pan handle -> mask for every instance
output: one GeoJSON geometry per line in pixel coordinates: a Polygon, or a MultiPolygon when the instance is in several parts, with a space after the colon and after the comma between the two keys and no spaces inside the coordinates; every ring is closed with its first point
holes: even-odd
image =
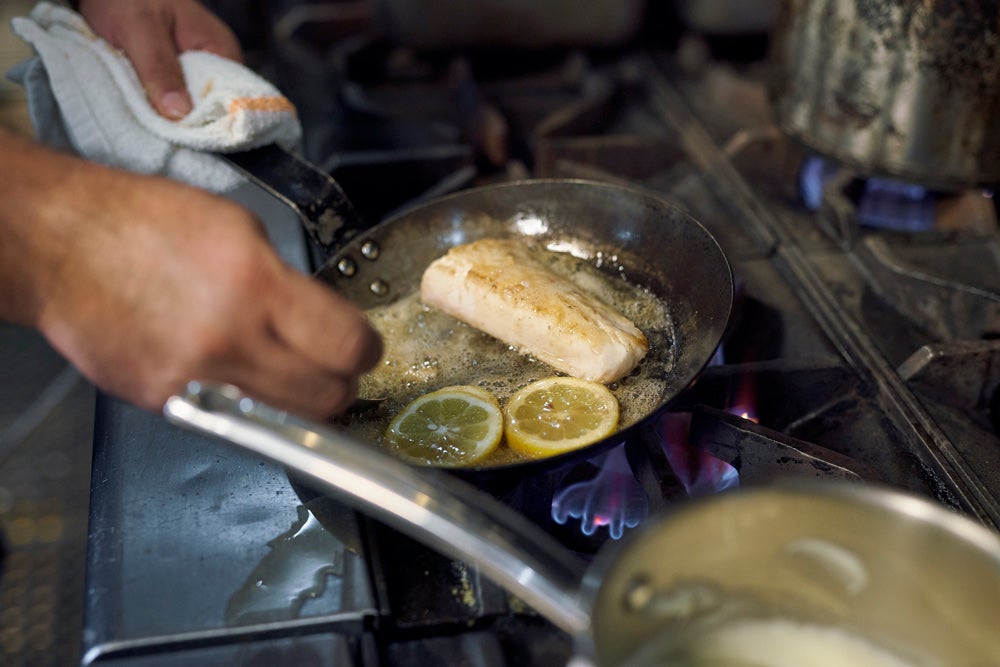
{"type": "Polygon", "coordinates": [[[296,417],[243,395],[236,387],[191,382],[184,395],[170,397],[164,407],[164,415],[173,422],[229,442],[287,468],[332,495],[342,499],[367,514],[445,554],[479,566],[484,574],[517,596],[557,626],[577,637],[590,631],[590,616],[581,595],[585,564],[545,532],[495,498],[442,470],[411,466],[341,432],[296,417]]]}
{"type": "Polygon", "coordinates": [[[272,195],[289,206],[298,216],[307,233],[327,259],[348,241],[369,227],[337,182],[331,175],[309,161],[276,144],[272,144],[244,151],[219,155],[272,195]]]}

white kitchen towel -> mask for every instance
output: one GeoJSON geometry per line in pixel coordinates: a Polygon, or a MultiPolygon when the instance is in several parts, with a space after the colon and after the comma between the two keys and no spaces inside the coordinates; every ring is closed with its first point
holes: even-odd
{"type": "Polygon", "coordinates": [[[160,116],[152,107],[129,59],[94,33],[79,14],[48,2],[39,2],[27,17],[14,18],[11,25],[16,34],[33,46],[37,56],[15,67],[8,76],[24,85],[33,123],[40,139],[63,149],[65,143],[87,159],[137,172],[163,175],[217,192],[225,192],[236,187],[244,178],[212,152],[232,152],[273,143],[295,150],[301,137],[301,126],[293,105],[273,85],[243,65],[207,52],[192,51],[181,54],[180,63],[193,104],[192,112],[176,122],[160,116]]]}

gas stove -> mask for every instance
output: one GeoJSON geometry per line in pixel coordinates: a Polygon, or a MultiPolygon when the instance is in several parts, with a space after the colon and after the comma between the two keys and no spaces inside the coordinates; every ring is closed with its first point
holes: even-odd
{"type": "MultiPolygon", "coordinates": [[[[790,141],[776,124],[766,91],[770,67],[757,42],[743,43],[680,34],[675,40],[592,51],[565,49],[502,62],[468,53],[425,54],[355,37],[322,52],[292,40],[276,47],[272,68],[283,90],[300,106],[306,137],[304,154],[336,177],[364,216],[374,220],[446,192],[505,180],[539,177],[589,178],[642,188],[682,206],[711,231],[730,259],[737,284],[737,304],[724,342],[698,382],[636,438],[600,458],[530,479],[498,495],[586,560],[660,510],[691,496],[789,477],[881,483],[925,495],[994,529],[1000,526],[999,346],[1000,260],[995,209],[988,191],[938,192],[848,171],[790,141]]],[[[571,639],[466,564],[447,559],[337,502],[302,489],[285,471],[103,395],[98,399],[89,542],[84,664],[134,665],[333,664],[380,667],[421,664],[562,665],[572,658],[571,639]]],[[[308,271],[318,262],[292,214],[250,188],[236,197],[262,214],[286,259],[308,271]]]]}

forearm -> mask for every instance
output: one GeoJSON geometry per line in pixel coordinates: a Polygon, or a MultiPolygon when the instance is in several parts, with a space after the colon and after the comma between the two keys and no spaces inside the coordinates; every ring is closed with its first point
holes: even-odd
{"type": "Polygon", "coordinates": [[[74,222],[78,215],[78,205],[83,194],[99,188],[99,168],[74,157],[60,154],[0,129],[0,179],[3,183],[3,204],[0,208],[0,294],[0,318],[28,326],[37,326],[46,291],[50,289],[57,277],[68,253],[72,252],[74,222]],[[87,180],[93,181],[93,187],[87,187],[87,180]]]}

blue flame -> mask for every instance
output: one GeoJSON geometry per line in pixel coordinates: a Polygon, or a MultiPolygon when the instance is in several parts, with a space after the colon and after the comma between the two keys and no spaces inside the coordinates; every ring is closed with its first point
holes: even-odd
{"type": "MultiPolygon", "coordinates": [[[[879,177],[864,178],[863,188],[856,205],[857,221],[861,226],[914,232],[931,230],[935,227],[936,209],[936,196],[926,188],[914,183],[879,177]]],[[[818,156],[811,156],[804,161],[799,173],[799,190],[803,201],[809,210],[818,211],[822,204],[827,183],[843,169],[834,162],[818,156]]]]}
{"type": "Polygon", "coordinates": [[[648,502],[644,491],[634,477],[626,459],[623,446],[619,446],[605,455],[603,461],[598,460],[599,472],[593,479],[573,484],[559,491],[554,498],[551,510],[552,519],[563,526],[572,518],[580,520],[582,533],[587,536],[593,536],[600,527],[607,527],[610,537],[617,540],[622,537],[626,528],[635,528],[648,514],[648,502]]]}

